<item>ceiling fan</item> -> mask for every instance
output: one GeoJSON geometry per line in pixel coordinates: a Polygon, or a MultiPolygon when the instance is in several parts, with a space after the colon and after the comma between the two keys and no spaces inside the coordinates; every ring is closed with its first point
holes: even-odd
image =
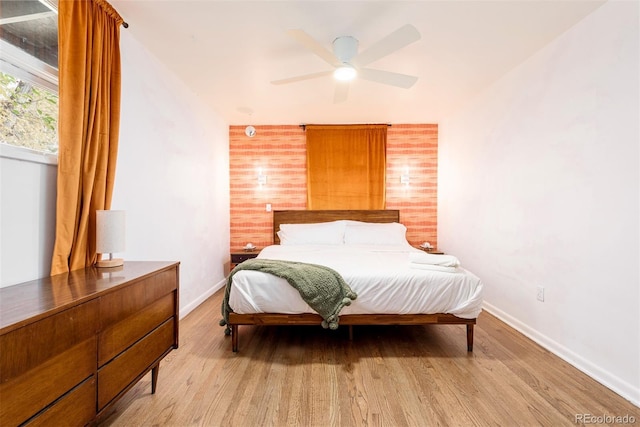
{"type": "Polygon", "coordinates": [[[334,103],[344,102],[347,98],[350,80],[356,77],[366,80],[407,89],[411,87],[419,77],[365,67],[369,64],[398,50],[420,39],[421,35],[413,25],[407,24],[388,35],[364,51],[358,54],[358,40],[351,36],[345,36],[337,37],[333,42],[333,53],[328,50],[304,31],[299,29],[289,30],[287,34],[300,43],[333,67],[332,70],[323,71],[272,81],[271,83],[276,85],[292,83],[326,76],[332,74],[338,81],[334,96],[334,103]]]}

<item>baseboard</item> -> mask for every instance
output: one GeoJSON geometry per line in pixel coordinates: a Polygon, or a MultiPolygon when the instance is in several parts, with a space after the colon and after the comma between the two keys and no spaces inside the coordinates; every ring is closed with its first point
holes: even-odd
{"type": "Polygon", "coordinates": [[[198,297],[193,301],[180,309],[179,317],[182,319],[216,292],[220,289],[226,285],[226,279],[223,279],[217,283],[212,287],[198,297]]]}
{"type": "Polygon", "coordinates": [[[536,330],[523,323],[509,314],[484,301],[482,308],[549,351],[605,386],[621,396],[635,405],[640,407],[640,389],[634,387],[634,386],[597,366],[536,330]]]}

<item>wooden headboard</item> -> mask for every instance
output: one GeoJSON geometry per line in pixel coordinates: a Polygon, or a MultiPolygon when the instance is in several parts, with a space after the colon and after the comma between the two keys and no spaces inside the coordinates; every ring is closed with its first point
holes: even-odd
{"type": "Polygon", "coordinates": [[[275,210],[273,213],[273,230],[274,244],[281,244],[277,232],[280,228],[280,224],[292,224],[328,222],[338,220],[351,220],[376,223],[380,223],[399,222],[399,210],[275,210]]]}

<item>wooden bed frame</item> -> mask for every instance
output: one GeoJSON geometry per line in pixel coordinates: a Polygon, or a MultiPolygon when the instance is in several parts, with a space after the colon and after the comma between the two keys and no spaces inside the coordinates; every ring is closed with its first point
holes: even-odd
{"type": "MultiPolygon", "coordinates": [[[[399,222],[399,210],[286,210],[273,212],[273,231],[275,244],[279,244],[277,233],[281,224],[294,223],[309,223],[328,222],[343,219],[380,223],[399,222]]],[[[406,314],[402,315],[388,314],[372,314],[340,315],[340,325],[349,326],[349,338],[353,337],[352,325],[408,325],[445,324],[466,325],[467,337],[467,351],[472,353],[473,349],[474,326],[477,319],[464,319],[451,314],[439,313],[435,314],[406,314]]],[[[238,325],[320,325],[322,318],[316,314],[282,314],[274,313],[240,314],[230,312],[228,325],[231,329],[232,345],[232,352],[238,352],[238,325]]]]}

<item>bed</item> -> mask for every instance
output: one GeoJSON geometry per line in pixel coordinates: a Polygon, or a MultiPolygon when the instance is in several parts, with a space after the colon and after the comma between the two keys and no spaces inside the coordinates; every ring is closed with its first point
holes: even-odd
{"type": "MultiPolygon", "coordinates": [[[[481,310],[483,285],[479,278],[459,265],[439,263],[446,258],[435,258],[438,262],[422,264],[423,257],[447,257],[447,255],[430,255],[410,246],[405,237],[406,228],[399,222],[399,210],[294,210],[273,212],[273,232],[274,244],[263,249],[257,257],[264,260],[279,260],[326,265],[340,274],[358,296],[340,310],[339,325],[349,327],[349,339],[353,339],[353,325],[414,325],[435,324],[466,325],[467,351],[473,351],[474,324],[481,310]]],[[[324,319],[308,305],[285,279],[260,271],[232,271],[223,302],[223,312],[231,339],[233,353],[238,351],[240,325],[320,325],[324,319]]]]}

